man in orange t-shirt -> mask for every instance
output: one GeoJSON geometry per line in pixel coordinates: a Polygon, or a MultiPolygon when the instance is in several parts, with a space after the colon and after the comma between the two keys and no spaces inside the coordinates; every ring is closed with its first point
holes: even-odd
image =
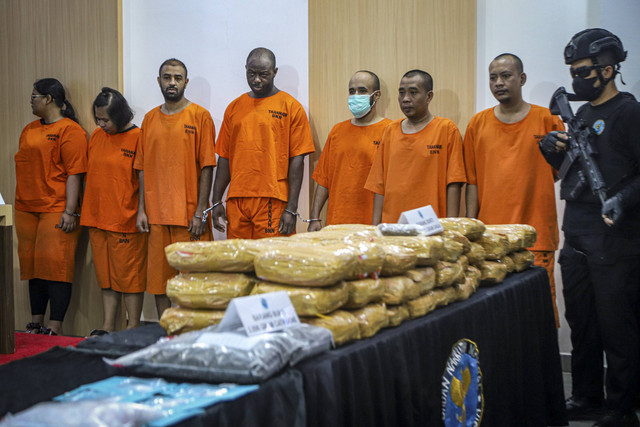
{"type": "Polygon", "coordinates": [[[138,213],[136,225],[141,232],[149,232],[148,251],[147,291],[155,296],[157,310],[159,318],[166,308],[170,307],[170,301],[166,295],[166,281],[178,272],[168,265],[164,252],[165,247],[173,242],[211,240],[211,231],[203,219],[203,211],[207,209],[213,173],[212,169],[216,165],[214,148],[215,132],[214,124],[209,111],[183,97],[188,82],[186,65],[177,59],[168,59],[160,66],[158,81],[165,103],[146,114],[141,129],[139,144],[134,163],[134,169],[138,170],[140,187],[138,213]]]}
{"type": "Polygon", "coordinates": [[[459,212],[460,194],[462,183],[466,182],[462,150],[462,138],[458,129],[451,120],[433,115],[429,110],[429,104],[433,98],[433,80],[429,74],[421,70],[410,70],[400,80],[398,102],[406,118],[395,121],[388,125],[383,134],[381,143],[364,187],[375,193],[373,216],[373,225],[383,222],[397,222],[402,212],[431,204],[438,217],[457,216],[459,212]]]}
{"type": "Polygon", "coordinates": [[[465,134],[464,145],[465,160],[468,183],[466,197],[467,216],[477,218],[488,224],[524,223],[534,226],[539,234],[532,251],[535,255],[535,264],[546,268],[549,276],[556,315],[554,269],[555,258],[554,253],[558,246],[558,225],[556,211],[554,181],[554,170],[541,155],[538,142],[551,130],[563,130],[564,126],[559,118],[551,115],[548,109],[525,102],[522,97],[522,86],[527,82],[521,60],[513,54],[501,54],[492,61],[489,68],[491,91],[500,104],[475,114],[469,123],[465,134]]]}
{"type": "Polygon", "coordinates": [[[349,106],[354,118],[336,124],[330,132],[312,177],[317,184],[310,216],[308,231],[316,231],[321,229],[320,212],[328,198],[327,225],[353,223],[369,224],[372,218],[374,193],[364,188],[365,183],[384,130],[391,120],[381,117],[377,112],[377,102],[381,96],[379,78],[371,71],[357,71],[349,81],[349,106]]]}
{"type": "Polygon", "coordinates": [[[226,226],[219,221],[227,223],[227,238],[246,238],[253,239],[292,234],[295,230],[299,195],[304,171],[304,156],[315,151],[307,116],[301,105],[290,95],[280,90],[273,84],[277,71],[274,53],[264,48],[256,48],[249,53],[246,64],[246,75],[251,91],[234,100],[226,109],[216,148],[219,158],[214,185],[212,217],[215,229],[224,232],[226,226]],[[222,203],[222,197],[228,185],[226,211],[222,203]]]}

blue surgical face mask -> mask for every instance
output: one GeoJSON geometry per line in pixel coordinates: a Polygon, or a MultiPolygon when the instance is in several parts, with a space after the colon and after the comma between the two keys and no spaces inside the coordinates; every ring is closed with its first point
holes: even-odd
{"type": "Polygon", "coordinates": [[[349,108],[352,113],[356,119],[362,118],[369,113],[375,103],[375,102],[371,103],[371,98],[375,92],[370,95],[349,95],[348,102],[349,108]]]}

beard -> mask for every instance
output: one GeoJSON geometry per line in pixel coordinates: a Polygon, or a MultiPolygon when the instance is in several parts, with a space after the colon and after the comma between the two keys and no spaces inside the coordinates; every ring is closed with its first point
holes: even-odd
{"type": "Polygon", "coordinates": [[[184,95],[185,88],[180,89],[175,87],[176,91],[174,92],[168,92],[168,88],[162,90],[163,98],[164,96],[165,101],[170,101],[174,102],[178,101],[182,99],[184,95]]]}

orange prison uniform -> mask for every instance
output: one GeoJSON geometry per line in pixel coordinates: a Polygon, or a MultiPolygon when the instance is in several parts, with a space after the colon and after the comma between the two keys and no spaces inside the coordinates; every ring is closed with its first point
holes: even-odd
{"type": "MultiPolygon", "coordinates": [[[[315,151],[307,116],[302,106],[288,93],[281,91],[267,98],[252,98],[247,94],[241,95],[227,107],[216,147],[217,154],[229,160],[230,178],[227,203],[234,198],[263,198],[276,199],[286,203],[288,199],[288,173],[289,159],[296,156],[309,154],[315,151]]],[[[244,204],[246,218],[254,224],[252,235],[248,233],[249,227],[241,227],[243,232],[235,232],[240,220],[233,218],[234,211],[227,213],[228,223],[228,236],[243,238],[273,237],[279,235],[278,230],[280,215],[271,217],[272,227],[264,220],[268,215],[263,211],[269,205],[262,200],[244,204]]],[[[272,205],[279,203],[272,200],[272,205]]]]}
{"type": "Polygon", "coordinates": [[[438,217],[445,217],[447,204],[447,185],[453,183],[462,183],[466,181],[462,151],[462,137],[454,122],[446,118],[434,116],[424,129],[414,134],[404,134],[401,128],[402,119],[392,122],[384,131],[381,143],[366,182],[365,188],[384,196],[382,222],[391,223],[397,222],[402,212],[431,204],[438,217]]]}
{"type": "Polygon", "coordinates": [[[139,185],[137,172],[132,167],[137,148],[140,129],[134,126],[128,130],[115,134],[109,134],[99,128],[94,131],[90,139],[88,153],[88,162],[81,225],[90,227],[89,234],[98,284],[101,288],[128,293],[139,293],[145,290],[146,281],[147,233],[139,233],[136,227],[139,185]]]}
{"type": "MultiPolygon", "coordinates": [[[[178,113],[169,115],[162,112],[160,105],[146,114],[142,124],[139,142],[134,162],[134,169],[144,170],[144,192],[146,213],[151,227],[148,243],[147,291],[152,294],[166,294],[166,280],[177,272],[168,266],[163,248],[168,244],[178,241],[190,241],[193,237],[186,231],[197,206],[200,174],[203,167],[216,165],[214,148],[215,134],[214,123],[208,111],[194,102],[178,113]]],[[[207,232],[200,236],[194,236],[199,240],[212,240],[210,226],[207,232]]]]}
{"type": "Polygon", "coordinates": [[[548,109],[532,104],[531,109],[525,118],[515,123],[506,124],[496,119],[493,107],[475,114],[468,125],[464,140],[464,152],[468,183],[478,186],[478,219],[488,224],[524,223],[534,226],[537,231],[537,240],[532,249],[536,257],[536,265],[541,265],[543,254],[537,252],[552,252],[543,257],[551,257],[549,274],[555,309],[555,289],[553,273],[553,253],[558,247],[558,224],[556,211],[554,181],[554,170],[545,160],[539,150],[539,142],[549,131],[565,129],[559,117],[551,115],[548,109]]]}
{"type": "Polygon", "coordinates": [[[66,206],[66,185],[68,176],[86,172],[87,162],[86,158],[87,146],[86,132],[72,119],[64,118],[47,125],[41,120],[33,121],[24,128],[20,137],[19,149],[15,156],[16,168],[16,194],[15,198],[16,220],[16,231],[18,239],[18,251],[21,273],[21,280],[38,279],[67,282],[73,282],[75,252],[79,233],[79,226],[71,234],[54,227],[60,223],[61,216],[66,206]]]}
{"type": "Polygon", "coordinates": [[[353,223],[370,224],[372,220],[374,193],[364,188],[372,163],[381,140],[383,131],[392,120],[384,119],[377,123],[366,126],[355,126],[349,119],[335,125],[330,132],[312,177],[318,184],[328,189],[327,225],[353,223]]]}

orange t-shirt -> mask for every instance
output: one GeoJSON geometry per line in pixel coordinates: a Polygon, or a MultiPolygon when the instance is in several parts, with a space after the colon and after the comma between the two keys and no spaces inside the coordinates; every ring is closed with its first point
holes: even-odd
{"type": "Polygon", "coordinates": [[[23,130],[19,141],[19,151],[15,154],[16,170],[16,186],[15,209],[30,212],[62,212],[66,206],[66,184],[68,176],[86,172],[87,164],[87,135],[80,125],[67,117],[50,124],[44,124],[42,120],[36,120],[27,125],[23,130]]]}
{"type": "Polygon", "coordinates": [[[217,155],[229,160],[230,174],[231,178],[228,191],[228,198],[239,197],[271,197],[284,201],[288,201],[288,167],[290,158],[311,153],[315,151],[309,124],[305,111],[298,101],[286,92],[281,91],[267,98],[252,98],[247,94],[243,94],[232,102],[226,109],[216,148],[217,155]]]}
{"type": "Polygon", "coordinates": [[[216,165],[214,146],[215,136],[215,125],[208,110],[192,102],[184,109],[178,113],[170,115],[163,113],[160,106],[155,108],[146,114],[142,124],[138,148],[134,162],[134,169],[144,170],[144,191],[146,212],[150,224],[188,226],[197,206],[200,174],[203,167],[216,165]]]}
{"type": "Polygon", "coordinates": [[[402,212],[431,204],[438,217],[445,217],[447,204],[447,185],[451,183],[465,183],[466,179],[462,149],[462,137],[456,125],[449,119],[435,116],[425,128],[414,134],[404,134],[401,128],[402,119],[393,122],[385,129],[382,139],[364,188],[384,196],[382,222],[393,223],[397,222],[402,212]]]}
{"type": "Polygon", "coordinates": [[[88,153],[88,164],[82,214],[80,225],[94,227],[104,230],[122,233],[137,233],[136,224],[139,185],[138,180],[138,173],[133,168],[133,163],[137,148],[140,129],[134,126],[128,130],[117,134],[109,134],[99,128],[94,131],[90,139],[88,153]]]}
{"type": "Polygon", "coordinates": [[[522,223],[534,226],[539,234],[533,249],[540,251],[555,251],[558,247],[558,231],[554,184],[554,170],[545,160],[539,150],[539,142],[549,131],[565,129],[562,122],[547,109],[536,105],[531,105],[531,109],[527,116],[519,122],[506,124],[496,118],[492,107],[474,115],[468,125],[464,141],[464,151],[468,183],[478,186],[479,219],[488,224],[522,223]]]}
{"type": "Polygon", "coordinates": [[[329,191],[326,225],[354,223],[370,224],[372,219],[374,193],[364,188],[372,163],[381,140],[383,131],[392,120],[384,119],[377,123],[366,126],[356,126],[349,120],[336,124],[330,132],[312,177],[319,185],[326,187],[329,191]]]}

